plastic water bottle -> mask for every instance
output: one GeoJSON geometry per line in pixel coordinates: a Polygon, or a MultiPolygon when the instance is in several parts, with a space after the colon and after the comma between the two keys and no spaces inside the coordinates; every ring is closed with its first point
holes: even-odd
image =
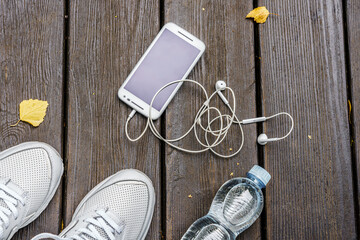
{"type": "Polygon", "coordinates": [[[219,189],[213,201],[208,214],[202,217],[193,223],[182,238],[182,240],[234,240],[242,232],[251,226],[260,215],[264,204],[263,194],[261,189],[264,188],[271,178],[270,174],[264,169],[262,167],[255,165],[247,174],[247,178],[235,178],[228,181],[219,189]]]}

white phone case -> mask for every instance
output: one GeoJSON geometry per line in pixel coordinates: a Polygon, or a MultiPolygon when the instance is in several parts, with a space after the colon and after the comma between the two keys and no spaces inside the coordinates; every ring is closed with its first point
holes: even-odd
{"type": "MultiPolygon", "coordinates": [[[[160,31],[146,51],[127,78],[120,88],[118,92],[118,97],[124,102],[132,108],[146,117],[149,117],[149,110],[150,106],[140,98],[136,96],[129,91],[124,88],[124,87],[130,79],[147,55],[159,38],[165,29],[167,29],[176,35],[200,50],[198,55],[187,71],[181,79],[185,79],[191,71],[199,59],[202,55],[205,49],[205,44],[200,40],[180,27],[173,23],[167,23],[160,31]]],[[[154,108],[151,109],[151,118],[154,120],[158,119],[164,111],[182,84],[180,82],[162,107],[160,111],[159,111],[154,108]]]]}

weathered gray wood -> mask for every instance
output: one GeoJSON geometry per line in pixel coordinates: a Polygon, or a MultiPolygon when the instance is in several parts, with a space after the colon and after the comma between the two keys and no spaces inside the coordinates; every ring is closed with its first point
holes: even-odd
{"type": "MultiPolygon", "coordinates": [[[[295,122],[295,130],[289,138],[281,142],[268,144],[264,149],[265,165],[273,177],[272,183],[266,190],[267,204],[267,239],[356,239],[349,130],[344,48],[344,40],[342,8],[342,0],[311,1],[293,1],[281,0],[265,1],[261,0],[259,6],[266,6],[270,11],[280,16],[271,15],[265,24],[260,25],[262,93],[264,115],[270,115],[282,111],[287,111],[293,115],[295,122]]],[[[264,123],[265,129],[269,137],[280,136],[288,130],[289,124],[286,119],[278,119],[264,123]]]]}
{"type": "MultiPolygon", "coordinates": [[[[203,40],[207,48],[204,55],[196,66],[189,78],[194,79],[203,84],[209,93],[214,91],[216,81],[223,78],[229,86],[233,88],[237,97],[237,113],[242,118],[256,117],[255,89],[253,24],[245,19],[246,13],[252,9],[252,1],[180,1],[165,1],[165,23],[171,21],[203,40]]],[[[216,157],[209,152],[197,155],[181,153],[167,146],[165,159],[166,167],[166,239],[180,239],[187,229],[194,221],[208,212],[212,200],[220,186],[227,180],[231,178],[232,171],[235,177],[242,176],[257,162],[256,125],[250,125],[244,127],[246,137],[244,147],[239,155],[230,159],[223,159],[216,157]],[[187,197],[192,194],[192,198],[187,197]]],[[[173,138],[182,134],[188,129],[196,112],[204,100],[201,91],[193,85],[185,83],[179,91],[173,101],[169,106],[166,112],[166,137],[173,138]]],[[[241,139],[240,134],[234,128],[229,139],[224,145],[224,152],[229,152],[229,149],[238,147],[241,139]]],[[[260,239],[260,219],[252,227],[241,235],[241,239],[260,239]]],[[[189,148],[199,148],[199,144],[195,144],[195,137],[189,137],[179,145],[189,148]]],[[[215,103],[225,111],[227,110],[219,98],[215,103]]]]}
{"type": "MultiPolygon", "coordinates": [[[[132,143],[126,139],[124,129],[126,119],[131,110],[117,98],[118,89],[156,35],[159,29],[159,1],[152,1],[70,1],[70,25],[69,86],[67,156],[68,164],[66,196],[66,217],[65,225],[69,224],[73,212],[80,201],[94,186],[104,179],[122,169],[135,168],[145,172],[152,180],[156,189],[157,199],[156,209],[148,236],[149,239],[159,239],[160,231],[160,144],[150,133],[138,142],[132,143]]],[[[138,134],[145,124],[145,118],[137,114],[130,123],[131,134],[138,134]]]]}
{"type": "MultiPolygon", "coordinates": [[[[63,83],[62,79],[63,17],[63,1],[56,1],[52,2],[46,1],[0,1],[0,151],[26,141],[42,141],[51,145],[61,153],[62,149],[62,130],[63,124],[62,119],[63,83]],[[9,127],[19,119],[19,102],[30,98],[35,98],[48,101],[49,105],[45,119],[39,127],[35,128],[26,123],[21,122],[15,127],[9,127]]],[[[41,216],[27,227],[19,231],[12,239],[28,239],[40,232],[50,232],[57,233],[60,226],[61,200],[61,186],[56,195],[41,216]]]]}
{"type": "Polygon", "coordinates": [[[355,144],[356,164],[356,169],[352,169],[356,172],[357,180],[357,200],[356,198],[358,208],[357,217],[359,222],[360,216],[359,208],[360,204],[360,143],[359,139],[360,133],[360,98],[359,94],[360,90],[360,17],[359,13],[360,9],[360,2],[355,0],[347,1],[347,20],[348,40],[350,63],[351,86],[352,94],[351,113],[353,116],[353,122],[350,123],[354,128],[354,135],[352,140],[351,138],[351,145],[355,144]]]}

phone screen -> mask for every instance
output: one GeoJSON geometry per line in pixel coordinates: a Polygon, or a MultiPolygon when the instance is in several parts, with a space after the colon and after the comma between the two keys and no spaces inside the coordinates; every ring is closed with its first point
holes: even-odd
{"type": "MultiPolygon", "coordinates": [[[[182,79],[193,63],[199,54],[200,50],[167,29],[165,28],[164,30],[148,53],[133,74],[130,79],[124,87],[128,91],[145,102],[150,105],[152,99],[158,90],[169,82],[182,79]]],[[[160,111],[176,87],[176,83],[168,87],[158,94],[153,104],[153,108],[160,111]]]]}

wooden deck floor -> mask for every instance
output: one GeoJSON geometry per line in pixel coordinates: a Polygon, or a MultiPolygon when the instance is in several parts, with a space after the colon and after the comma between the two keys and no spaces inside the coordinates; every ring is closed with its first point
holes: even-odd
{"type": "MultiPolygon", "coordinates": [[[[150,176],[156,189],[157,201],[153,220],[147,239],[179,239],[192,222],[206,213],[217,190],[234,172],[234,176],[244,176],[253,164],[263,165],[273,177],[266,189],[266,204],[260,219],[249,229],[240,235],[239,239],[355,239],[359,237],[360,171],[360,100],[360,0],[307,0],[299,1],[277,0],[202,0],[92,1],[68,0],[46,1],[12,1],[0,0],[0,151],[24,141],[35,140],[49,143],[62,153],[66,169],[64,180],[51,204],[37,220],[18,233],[13,239],[28,239],[40,232],[59,233],[62,224],[67,225],[77,205],[88,191],[107,176],[126,168],[138,168],[150,176]],[[209,153],[191,155],[178,152],[162,144],[149,133],[138,143],[131,143],[125,138],[124,125],[130,109],[118,100],[116,92],[165,22],[175,22],[204,41],[207,47],[205,53],[189,77],[201,82],[209,92],[213,91],[216,80],[223,79],[236,91],[238,112],[242,119],[288,111],[295,117],[295,130],[288,139],[262,147],[256,144],[256,136],[264,130],[270,136],[282,135],[288,128],[285,119],[245,127],[245,146],[239,155],[229,160],[220,159],[209,153]],[[18,105],[23,99],[38,98],[49,102],[48,112],[44,122],[36,129],[23,122],[16,127],[9,126],[18,120],[18,105]],[[255,5],[265,6],[273,13],[265,24],[257,25],[244,17],[255,5]]],[[[191,124],[182,117],[187,114],[192,117],[203,98],[192,86],[184,85],[157,124],[168,137],[176,136],[191,124]]],[[[145,122],[144,117],[136,116],[132,122],[133,134],[139,133],[145,122]]],[[[234,148],[240,143],[240,136],[235,136],[227,143],[234,148]]],[[[194,143],[191,139],[182,144],[191,148],[194,143]]]]}

